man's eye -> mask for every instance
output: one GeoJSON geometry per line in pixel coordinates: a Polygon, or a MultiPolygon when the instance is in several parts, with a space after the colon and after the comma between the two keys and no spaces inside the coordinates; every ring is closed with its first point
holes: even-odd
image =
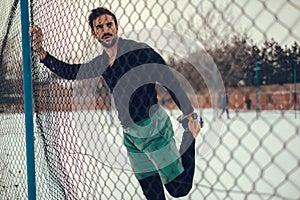
{"type": "Polygon", "coordinates": [[[98,29],[102,29],[103,27],[103,25],[98,25],[96,26],[98,29]]]}
{"type": "Polygon", "coordinates": [[[106,24],[108,25],[106,26],[110,27],[114,24],[111,22],[110,22],[106,24]]]}

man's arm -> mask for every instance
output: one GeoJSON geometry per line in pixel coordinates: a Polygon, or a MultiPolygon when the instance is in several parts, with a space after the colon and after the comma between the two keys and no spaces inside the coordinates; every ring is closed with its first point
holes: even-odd
{"type": "Polygon", "coordinates": [[[199,133],[203,123],[202,119],[200,117],[200,122],[198,121],[199,119],[197,114],[195,113],[190,100],[189,99],[186,93],[183,89],[180,83],[173,73],[173,72],[170,71],[170,76],[173,76],[172,81],[173,79],[172,84],[175,84],[176,92],[176,94],[172,91],[167,88],[172,98],[183,113],[183,114],[187,121],[187,123],[182,123],[182,124],[184,128],[188,128],[192,134],[195,139],[199,133]],[[177,100],[180,98],[181,101],[177,100]]]}
{"type": "MultiPolygon", "coordinates": [[[[172,85],[172,88],[176,88],[176,93],[175,93],[169,88],[165,85],[163,83],[163,85],[168,91],[174,101],[179,108],[181,110],[188,121],[185,128],[188,128],[192,134],[195,139],[198,134],[199,134],[201,128],[200,124],[201,123],[203,124],[204,123],[200,120],[199,124],[198,117],[199,116],[195,117],[195,113],[197,115],[194,111],[192,104],[186,93],[182,87],[179,81],[172,71],[167,69],[167,73],[161,75],[163,76],[165,80],[167,80],[168,84],[172,85]]],[[[156,62],[166,65],[165,61],[162,58],[159,54],[155,52],[153,56],[155,57],[156,62]]]]}
{"type": "Polygon", "coordinates": [[[42,62],[46,67],[59,76],[65,79],[70,80],[75,80],[77,76],[79,70],[81,66],[81,64],[69,64],[59,60],[53,56],[46,52],[46,54],[42,60],[40,55],[39,57],[40,57],[41,64],[42,62]]]}
{"type": "MultiPolygon", "coordinates": [[[[192,113],[193,113],[194,110],[192,106],[191,102],[186,93],[183,89],[179,81],[172,71],[170,69],[166,70],[164,70],[162,74],[161,72],[161,77],[164,81],[162,82],[168,83],[169,87],[165,84],[164,84],[160,81],[159,81],[168,91],[174,101],[178,107],[183,113],[184,115],[188,115],[192,113]],[[171,89],[173,88],[174,90],[171,89]]],[[[156,52],[153,50],[152,57],[151,59],[153,63],[157,63],[168,66],[167,65],[163,58],[156,52]]],[[[169,67],[170,66],[166,67],[169,68],[169,67]]]]}
{"type": "Polygon", "coordinates": [[[32,40],[31,44],[33,49],[38,55],[40,59],[41,63],[42,63],[53,72],[59,76],[65,79],[71,80],[80,79],[84,79],[97,77],[102,75],[103,69],[101,71],[101,68],[103,68],[104,64],[103,60],[95,58],[91,62],[84,64],[70,64],[57,59],[48,52],[43,48],[43,35],[42,31],[38,26],[34,26],[34,27],[30,29],[31,37],[32,35],[32,40]]]}
{"type": "Polygon", "coordinates": [[[66,79],[71,80],[77,79],[76,78],[77,74],[81,65],[79,64],[69,64],[59,60],[54,57],[47,52],[43,47],[43,34],[41,28],[37,26],[35,26],[29,30],[32,38],[31,43],[32,49],[36,52],[40,59],[41,63],[42,63],[53,72],[59,76],[66,79]]]}

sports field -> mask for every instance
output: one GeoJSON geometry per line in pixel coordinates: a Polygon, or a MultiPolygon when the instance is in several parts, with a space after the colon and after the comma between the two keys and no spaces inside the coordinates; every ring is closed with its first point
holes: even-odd
{"type": "MultiPolygon", "coordinates": [[[[214,117],[211,109],[201,111],[205,121],[205,125],[197,141],[197,155],[194,185],[190,195],[183,199],[296,199],[300,199],[300,169],[299,165],[300,155],[299,112],[296,118],[294,111],[263,111],[258,114],[254,111],[246,112],[238,112],[230,111],[230,119],[227,119],[225,113],[221,119],[214,117]]],[[[57,133],[56,143],[61,151],[60,159],[69,183],[73,191],[78,194],[77,198],[92,199],[141,199],[143,196],[136,180],[132,173],[122,142],[122,131],[113,113],[94,111],[84,111],[68,113],[69,119],[65,120],[54,117],[50,123],[57,124],[57,130],[52,130],[57,133]],[[72,128],[66,129],[66,125],[71,125],[72,128]],[[81,193],[83,189],[90,193],[81,193]],[[102,120],[106,122],[102,127],[102,120]]],[[[14,123],[14,119],[19,119],[23,117],[21,114],[15,115],[0,114],[1,122],[6,124],[7,134],[1,135],[0,174],[0,181],[1,185],[0,196],[4,197],[25,199],[26,183],[25,163],[14,163],[6,162],[6,155],[25,157],[25,145],[23,150],[15,149],[14,142],[25,142],[23,129],[16,129],[9,124],[14,123]]],[[[43,198],[52,199],[49,180],[46,161],[43,152],[43,147],[40,136],[36,135],[36,163],[38,195],[43,198]]],[[[177,143],[180,143],[182,131],[175,118],[172,117],[177,143]]],[[[179,116],[179,111],[167,111],[173,116],[179,116]]],[[[67,113],[56,113],[55,116],[62,116],[67,113]]],[[[60,180],[64,183],[68,181],[60,180]]]]}

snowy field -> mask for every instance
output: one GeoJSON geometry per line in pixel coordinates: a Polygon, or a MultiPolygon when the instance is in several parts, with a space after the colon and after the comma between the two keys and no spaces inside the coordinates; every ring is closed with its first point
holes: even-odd
{"type": "MultiPolygon", "coordinates": [[[[210,109],[201,111],[205,124],[197,141],[197,150],[196,169],[194,183],[191,193],[185,199],[282,199],[300,199],[300,112],[296,118],[293,111],[280,112],[276,111],[264,111],[257,114],[253,112],[238,112],[230,111],[230,119],[226,119],[226,112],[221,118],[215,117],[210,109]]],[[[125,149],[123,145],[122,131],[114,114],[87,111],[68,114],[71,120],[62,120],[65,113],[56,113],[50,122],[57,133],[65,133],[57,135],[60,148],[65,149],[61,158],[70,180],[74,184],[72,188],[80,199],[142,199],[143,195],[132,173],[125,149]],[[66,126],[72,126],[66,130],[66,126]]],[[[1,152],[1,161],[5,161],[6,169],[10,169],[10,174],[16,174],[20,170],[25,172],[26,167],[19,165],[24,163],[7,159],[4,155],[9,152],[19,152],[20,155],[15,155],[9,159],[24,157],[24,151],[16,151],[16,146],[12,145],[14,141],[22,141],[22,134],[13,134],[23,129],[17,130],[12,126],[7,126],[7,134],[0,136],[1,152]]],[[[5,174],[0,174],[0,183],[9,185],[18,182],[19,188],[9,187],[4,192],[0,190],[0,195],[9,194],[25,199],[24,190],[26,186],[26,175],[7,175],[9,170],[4,170],[5,174]]],[[[49,188],[43,181],[47,179],[47,173],[38,178],[37,182],[39,199],[54,199],[49,188]]],[[[41,140],[37,135],[36,146],[36,160],[39,166],[46,166],[42,151],[41,140]]],[[[175,118],[172,117],[176,141],[179,146],[182,130],[175,118]]],[[[9,117],[1,114],[1,121],[14,120],[13,116],[9,117]]],[[[168,111],[171,115],[177,117],[180,113],[176,111],[168,111]]],[[[41,169],[37,168],[37,174],[42,174],[41,169]]]]}

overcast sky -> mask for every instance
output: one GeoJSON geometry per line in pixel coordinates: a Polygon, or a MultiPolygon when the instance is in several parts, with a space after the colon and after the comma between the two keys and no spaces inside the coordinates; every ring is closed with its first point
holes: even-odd
{"type": "Polygon", "coordinates": [[[294,41],[300,41],[300,1],[298,0],[236,0],[237,3],[233,5],[234,10],[234,14],[239,25],[239,26],[243,27],[246,32],[258,43],[268,38],[268,39],[273,38],[277,41],[283,44],[291,45],[294,41]]]}
{"type": "Polygon", "coordinates": [[[121,1],[115,1],[111,5],[108,0],[104,5],[109,6],[113,9],[115,9],[117,14],[120,18],[121,26],[125,24],[124,30],[128,31],[135,28],[151,27],[155,25],[170,28],[174,28],[174,24],[192,22],[194,27],[201,27],[205,23],[215,23],[211,21],[205,22],[205,17],[209,11],[217,16],[221,16],[224,22],[224,26],[234,26],[233,32],[245,32],[253,39],[254,43],[260,44],[267,39],[273,38],[283,45],[290,45],[295,41],[300,41],[300,0],[220,0],[216,1],[210,0],[191,0],[187,1],[169,0],[123,0],[121,1]],[[120,8],[121,6],[124,10],[120,8]]]}
{"type": "Polygon", "coordinates": [[[252,40],[254,44],[261,45],[264,41],[273,38],[282,45],[286,45],[290,46],[296,41],[300,42],[300,0],[191,0],[187,1],[171,0],[108,0],[104,1],[96,0],[92,1],[78,0],[74,1],[52,0],[43,0],[35,3],[36,9],[34,10],[37,23],[41,26],[45,34],[45,45],[49,51],[55,51],[57,55],[66,58],[74,58],[75,62],[83,59],[85,53],[92,54],[92,52],[86,52],[93,44],[96,50],[100,48],[96,47],[97,42],[92,38],[90,28],[87,21],[87,17],[92,9],[99,6],[104,6],[112,10],[116,15],[119,21],[119,33],[126,36],[130,39],[140,38],[142,41],[147,40],[155,49],[157,45],[163,45],[168,40],[167,45],[172,48],[180,49],[177,43],[173,43],[175,36],[171,41],[169,33],[173,31],[177,34],[182,35],[190,40],[185,47],[191,44],[197,42],[201,44],[222,38],[226,34],[231,37],[240,33],[247,33],[252,40]],[[157,36],[161,36],[159,31],[154,31],[153,35],[145,34],[145,29],[150,29],[154,27],[168,30],[162,38],[157,36]]]}

